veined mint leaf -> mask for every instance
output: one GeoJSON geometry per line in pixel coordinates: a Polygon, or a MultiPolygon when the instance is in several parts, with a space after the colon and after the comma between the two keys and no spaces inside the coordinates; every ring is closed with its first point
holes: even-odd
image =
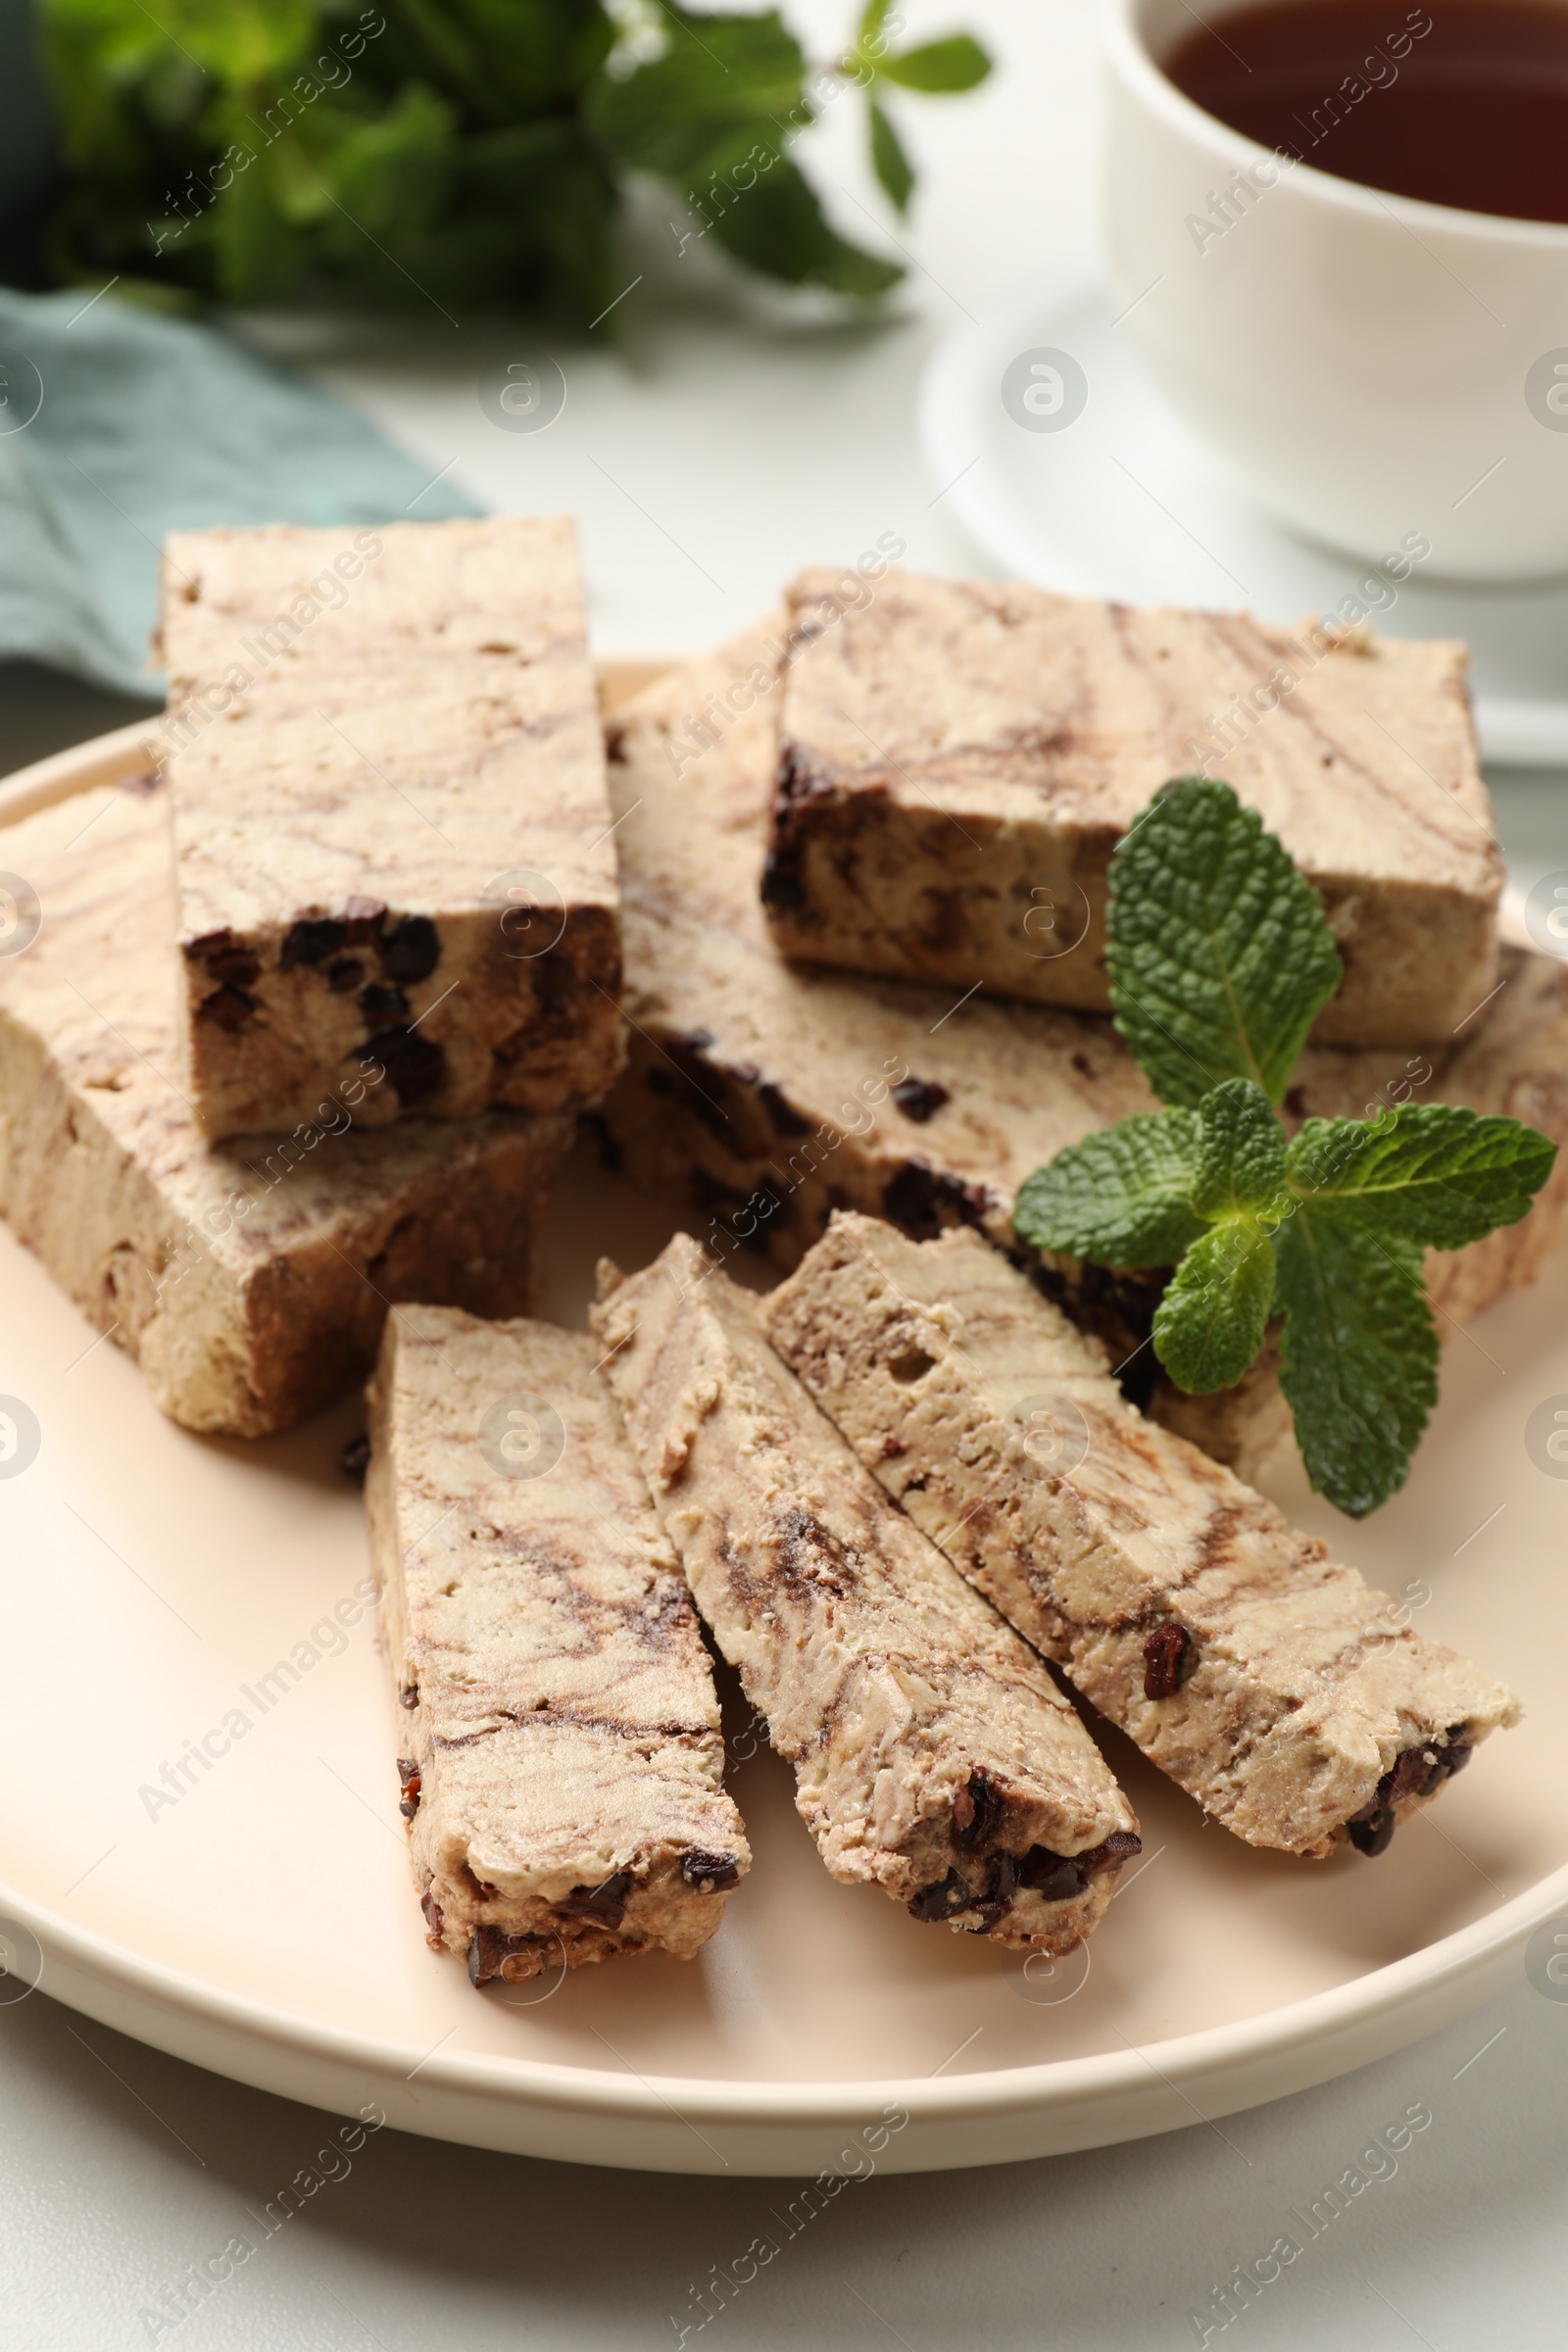
{"type": "Polygon", "coordinates": [[[1200,1106],[1202,1136],[1192,1205],[1209,1219],[1248,1213],[1276,1224],[1290,1201],[1286,1184],[1286,1138],[1280,1121],[1266,1095],[1249,1079],[1228,1079],[1204,1097],[1200,1106]]]}
{"type": "Polygon", "coordinates": [[[1014,1202],[1013,1225],[1034,1246],[1120,1267],[1173,1265],[1205,1227],[1190,1203],[1202,1141],[1200,1117],[1188,1109],[1154,1114],[1136,1114],[1064,1150],[1026,1179],[1014,1202]]]}
{"type": "Polygon", "coordinates": [[[1287,1163],[1292,1190],[1319,1214],[1351,1219],[1362,1226],[1431,1247],[1455,1250],[1524,1216],[1553,1168],[1557,1148],[1544,1136],[1509,1116],[1480,1115],[1465,1106],[1433,1103],[1404,1105],[1381,1121],[1308,1119],[1289,1147],[1287,1163]]]}
{"type": "Polygon", "coordinates": [[[1343,968],[1318,898],[1280,843],[1223,782],[1190,775],[1168,783],[1119,846],[1110,864],[1108,930],[1110,992],[1116,1023],[1162,1100],[1189,1106],[1228,1076],[1245,1076],[1278,1103],[1311,1023],[1340,981],[1343,968]]]}
{"type": "Polygon", "coordinates": [[[1403,1485],[1415,1447],[1437,1399],[1439,1341],[1423,1285],[1420,1245],[1406,1238],[1376,1233],[1303,1202],[1276,1235],[1277,1303],[1284,1311],[1281,1378],[1311,1485],[1350,1516],[1364,1516],[1403,1485]]]}
{"type": "Polygon", "coordinates": [[[1275,1250],[1267,1234],[1252,1220],[1235,1219],[1212,1225],[1184,1255],[1152,1318],[1153,1350],[1179,1388],[1200,1396],[1234,1385],[1249,1370],[1262,1344],[1276,1286],[1275,1250]]]}

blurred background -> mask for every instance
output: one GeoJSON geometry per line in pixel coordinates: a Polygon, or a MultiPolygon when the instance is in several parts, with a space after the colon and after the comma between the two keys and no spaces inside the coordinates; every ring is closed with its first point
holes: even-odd
{"type": "Polygon", "coordinates": [[[1092,24],[1069,0],[908,0],[896,12],[803,0],[783,13],[690,19],[655,0],[445,0],[362,9],[246,0],[0,0],[0,342],[46,378],[36,418],[0,436],[0,501],[12,577],[30,535],[52,613],[27,615],[0,584],[1,725],[7,765],[119,718],[159,684],[144,666],[153,544],[172,523],[564,509],[580,519],[599,650],[662,653],[712,642],[761,613],[799,564],[850,558],[889,529],[908,540],[910,564],[984,569],[948,521],[914,449],[913,394],[928,349],[1039,261],[1089,247],[1094,208],[1092,24]],[[464,55],[496,58],[498,30],[520,65],[484,123],[464,55]],[[521,416],[498,392],[538,371],[560,396],[521,416]],[[565,88],[528,88],[527,63],[553,40],[565,88]],[[66,695],[60,670],[111,691],[66,695]]]}
{"type": "MultiPolygon", "coordinates": [[[[1100,100],[1091,0],[901,0],[896,16],[808,0],[736,22],[646,0],[393,0],[330,7],[297,0],[0,0],[0,771],[154,708],[162,689],[148,647],[161,532],[220,521],[567,511],[579,519],[599,653],[651,656],[709,645],[764,613],[798,565],[853,560],[891,531],[922,569],[990,572],[919,453],[916,389],[933,349],[1034,273],[1095,263],[1100,100]],[[748,171],[775,192],[722,224],[748,171]]],[[[1411,2100],[1429,2102],[1442,2127],[1241,2325],[1258,2347],[1557,2345],[1562,2310],[1560,2066],[1566,2010],[1526,1987],[1413,2050],[1298,2099],[1121,2150],[995,2172],[866,2183],[820,2224],[822,2239],[722,2321],[735,2345],[1091,2346],[1113,2352],[1200,2341],[1187,2312],[1411,2100]]],[[[262,2347],[671,2343],[696,2281],[751,2239],[775,2184],[590,2174],[387,2134],[223,2305],[192,2312],[180,2343],[262,2347]]],[[[37,1995],[4,2013],[0,2343],[54,2349],[165,2341],[139,2314],[315,2151],[328,2120],[129,2043],[37,1995]]],[[[1559,774],[1492,771],[1501,829],[1520,879],[1568,862],[1559,774]]]]}
{"type": "MultiPolygon", "coordinates": [[[[581,529],[596,649],[643,658],[710,645],[761,615],[801,564],[849,561],[890,530],[906,540],[909,565],[959,574],[996,571],[921,461],[914,412],[932,351],[1032,277],[1097,266],[1102,98],[1090,0],[793,1],[781,11],[689,14],[660,0],[0,0],[0,768],[9,769],[136,715],[162,697],[148,646],[162,532],[221,521],[376,519],[492,511],[569,511],[581,529]]],[[[1511,868],[1526,886],[1561,861],[1559,775],[1491,769],[1511,868]]]]}

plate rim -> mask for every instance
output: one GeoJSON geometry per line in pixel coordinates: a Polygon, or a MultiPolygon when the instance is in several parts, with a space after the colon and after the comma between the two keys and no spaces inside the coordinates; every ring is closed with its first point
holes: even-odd
{"type": "MultiPolygon", "coordinates": [[[[1006,568],[1006,574],[1070,596],[1107,593],[1090,585],[1021,533],[975,477],[986,470],[977,463],[953,475],[957,457],[947,423],[974,394],[975,361],[1011,320],[1107,287],[1107,274],[1102,264],[1081,260],[1046,266],[1015,283],[975,318],[956,325],[938,340],[923,364],[915,401],[916,437],[926,472],[939,498],[948,502],[977,545],[1006,568]]],[[[1557,769],[1568,765],[1568,701],[1481,696],[1473,701],[1482,760],[1496,765],[1557,769]]],[[[1540,584],[1561,590],[1560,577],[1540,584]]]]}
{"type": "Polygon", "coordinates": [[[531,2086],[560,2106],[602,2117],[646,2117],[659,2099],[656,2082],[710,2123],[824,2121],[838,2128],[861,2118],[868,2107],[895,2101],[916,2121],[939,2123],[968,2112],[990,2115],[1070,2103],[1098,2090],[1108,2097],[1142,2084],[1153,2051],[1163,2063],[1154,2070],[1170,2086],[1200,2082],[1222,2061],[1236,2068],[1260,2058],[1302,2050],[1334,2032],[1378,2022],[1417,1993],[1454,1987],[1522,1945],[1568,1901],[1567,1862],[1497,1909],[1402,1958],[1274,2010],[1126,2049],[956,2076],[861,2077],[804,2082],[770,2079],[663,2075],[648,2078],[545,2059],[417,2052],[412,2045],[334,2027],[140,1954],[110,1936],[68,1921],[6,1882],[0,1882],[0,1912],[35,1936],[47,1960],[52,1952],[108,1986],[164,2002],[267,2043],[359,2067],[373,2077],[411,2079],[402,2062],[412,2054],[427,2085],[457,2092],[512,2093],[531,2086]]]}
{"type": "MultiPolygon", "coordinates": [[[[57,2000],[227,2077],[335,2110],[334,2084],[298,2088],[254,2057],[271,2051],[285,2075],[289,2059],[356,2070],[393,2103],[387,2119],[415,2133],[630,2169],[699,2173],[678,2137],[689,2114],[752,2133],[742,2162],[719,2161],[738,2177],[789,2171],[806,2132],[863,2124],[868,2109],[895,2103],[916,2129],[882,2167],[905,2172],[1015,2160],[1146,2136],[1286,2096],[1402,2047],[1487,1999],[1535,1928],[1568,1906],[1568,1862],[1519,1894],[1418,1950],[1290,2004],[1143,2045],[956,2076],[861,2078],[807,2082],[758,2078],[645,2076],[536,2058],[414,2051],[385,2037],[334,2027],[142,1954],[123,1940],[75,1924],[14,1885],[0,1880],[0,1912],[34,1936],[45,1960],[38,1985],[57,2000]],[[1012,2125],[1014,2145],[956,2150],[940,2136],[967,2124],[1012,2125]],[[519,2117],[567,2117],[574,2145],[536,2144],[519,2117]],[[605,2126],[654,2127],[654,2137],[636,2145],[604,2141],[605,2126]],[[510,2111],[514,2125],[499,2137],[475,2128],[482,2109],[510,2111]],[[401,2095],[411,2054],[433,2110],[401,2095]],[[146,2029],[159,2010],[189,2025],[167,2039],[146,2029]],[[216,2065],[206,2036],[212,2028],[228,2040],[216,2065]],[[1200,2109],[1187,2092],[1206,2087],[1221,2103],[1200,2109]],[[1273,2063],[1273,2088],[1257,2079],[1273,2063]]],[[[131,773],[146,755],[156,719],[133,722],[0,778],[0,824],[131,773]]]]}

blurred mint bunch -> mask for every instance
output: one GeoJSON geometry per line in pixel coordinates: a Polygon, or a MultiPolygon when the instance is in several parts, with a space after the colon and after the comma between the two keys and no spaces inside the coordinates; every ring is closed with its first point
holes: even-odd
{"type": "Polygon", "coordinates": [[[47,228],[43,261],[52,277],[168,302],[275,303],[328,282],[391,303],[519,301],[593,320],[623,289],[616,226],[620,187],[628,172],[656,174],[679,200],[675,247],[709,233],[746,266],[774,279],[868,298],[898,282],[901,269],[838,235],[789,150],[796,134],[858,87],[866,105],[873,169],[900,212],[907,206],[914,175],[884,104],[887,88],[943,94],[973,89],[991,70],[987,54],[964,33],[898,50],[902,22],[884,0],[870,0],[850,48],[829,67],[811,67],[780,14],[703,14],[658,0],[37,0],[42,52],[55,96],[68,187],[47,228]]]}

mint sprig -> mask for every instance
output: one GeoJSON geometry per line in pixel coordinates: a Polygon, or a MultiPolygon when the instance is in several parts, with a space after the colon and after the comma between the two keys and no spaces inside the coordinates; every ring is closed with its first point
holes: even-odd
{"type": "Polygon", "coordinates": [[[1024,1182],[1013,1220],[1025,1241],[1118,1268],[1173,1267],[1152,1330],[1155,1354],[1179,1388],[1197,1395],[1235,1385],[1259,1354],[1271,1317],[1281,1318],[1281,1380],[1312,1485],[1347,1512],[1360,1517],[1401,1487],[1437,1396],[1438,1334],[1424,1287],[1423,1249],[1457,1249],[1522,1217],[1551,1171],[1557,1147],[1519,1120],[1440,1103],[1386,1107],[1364,1120],[1311,1118],[1291,1138],[1276,1111],[1306,1035],[1343,972],[1317,895],[1281,845],[1223,782],[1184,777],[1165,785],[1115,853],[1109,877],[1108,955],[1114,1019],[1167,1109],[1134,1116],[1066,1150],[1024,1182]]]}

